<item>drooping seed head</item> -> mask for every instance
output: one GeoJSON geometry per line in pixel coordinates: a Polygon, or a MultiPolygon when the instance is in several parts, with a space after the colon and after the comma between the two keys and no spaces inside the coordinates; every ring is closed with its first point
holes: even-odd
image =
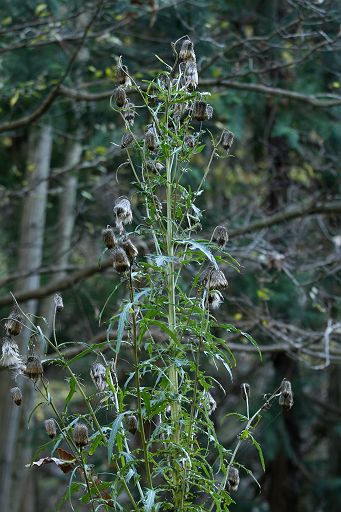
{"type": "Polygon", "coordinates": [[[33,356],[28,356],[26,364],[26,368],[24,372],[26,376],[30,378],[36,382],[38,379],[42,377],[43,373],[43,367],[40,359],[38,356],[32,355],[33,356]]]}
{"type": "Polygon", "coordinates": [[[134,124],[135,116],[134,106],[132,103],[126,102],[124,109],[123,116],[126,122],[131,126],[135,125],[134,124]]]}
{"type": "Polygon", "coordinates": [[[22,402],[22,392],[20,388],[18,387],[12,387],[10,391],[13,402],[18,406],[20,406],[22,402]]]}
{"type": "Polygon", "coordinates": [[[122,64],[121,59],[120,59],[116,68],[116,76],[117,82],[127,88],[131,86],[132,83],[128,73],[128,69],[127,66],[122,64]]]}
{"type": "Polygon", "coordinates": [[[186,62],[186,64],[184,72],[185,82],[185,86],[190,90],[196,89],[198,85],[198,74],[196,62],[195,60],[190,60],[186,62]]]}
{"type": "Polygon", "coordinates": [[[221,143],[224,149],[227,151],[230,149],[233,143],[234,139],[234,134],[230,131],[226,129],[225,129],[222,134],[221,139],[221,143]]]}
{"type": "Polygon", "coordinates": [[[136,434],[138,427],[138,423],[137,419],[135,415],[131,415],[127,417],[127,427],[128,431],[134,435],[136,434]]]}
{"type": "Polygon", "coordinates": [[[0,360],[0,365],[6,367],[18,367],[22,365],[22,361],[21,357],[19,353],[19,348],[17,344],[13,340],[5,337],[2,346],[2,356],[0,360]]]}
{"type": "Polygon", "coordinates": [[[116,105],[120,108],[122,108],[126,103],[127,97],[126,99],[126,94],[125,90],[122,86],[118,86],[114,91],[114,98],[116,105]]]}
{"type": "Polygon", "coordinates": [[[229,239],[229,236],[227,230],[224,226],[217,226],[214,230],[212,236],[212,241],[217,244],[217,245],[223,249],[224,249],[229,239]]]}
{"type": "Polygon", "coordinates": [[[239,486],[240,480],[239,473],[238,469],[232,466],[229,468],[228,477],[228,482],[229,486],[232,491],[237,491],[239,486]]]}
{"type": "Polygon", "coordinates": [[[22,329],[22,322],[23,318],[21,312],[16,306],[11,312],[5,323],[4,327],[7,335],[10,336],[16,336],[20,334],[22,329]]]}
{"type": "Polygon", "coordinates": [[[44,423],[46,434],[52,439],[56,436],[57,432],[55,419],[51,418],[50,419],[46,419],[44,423]]]}
{"type": "Polygon", "coordinates": [[[99,391],[103,391],[105,390],[107,386],[106,375],[106,368],[100,363],[95,363],[91,366],[90,371],[90,375],[93,382],[95,386],[99,391]]]}
{"type": "Polygon", "coordinates": [[[279,405],[284,408],[288,410],[291,409],[294,403],[291,382],[284,378],[281,384],[281,387],[279,399],[279,405]]]}
{"type": "Polygon", "coordinates": [[[250,398],[250,385],[247,383],[242,383],[240,386],[242,397],[245,401],[246,400],[250,398]]]}
{"type": "Polygon", "coordinates": [[[189,39],[185,39],[182,44],[179,54],[179,59],[182,61],[196,61],[196,58],[194,50],[194,46],[191,40],[189,39]]]}
{"type": "Polygon", "coordinates": [[[193,110],[192,117],[198,121],[204,121],[210,119],[211,119],[213,112],[213,107],[204,101],[202,100],[196,100],[193,106],[193,110]]]}
{"type": "Polygon", "coordinates": [[[56,312],[59,312],[63,311],[64,307],[62,295],[60,293],[56,293],[54,296],[54,300],[56,312]]]}
{"type": "Polygon", "coordinates": [[[228,287],[228,282],[224,274],[220,269],[215,269],[217,268],[209,267],[203,274],[202,279],[202,283],[210,289],[208,290],[217,290],[224,289],[228,287]]]}
{"type": "Polygon", "coordinates": [[[157,148],[159,144],[159,142],[156,131],[153,125],[151,125],[147,130],[145,133],[145,143],[147,148],[151,151],[156,151],[157,148]]]}
{"type": "Polygon", "coordinates": [[[102,230],[102,238],[105,245],[108,249],[110,249],[114,248],[117,243],[116,237],[115,237],[113,229],[111,227],[107,227],[102,230]]]}
{"type": "Polygon", "coordinates": [[[131,240],[129,238],[127,239],[121,243],[121,246],[124,250],[129,259],[130,263],[134,261],[138,254],[138,250],[131,240]]]}
{"type": "Polygon", "coordinates": [[[223,297],[221,293],[217,290],[212,290],[214,291],[210,291],[208,295],[208,301],[209,305],[212,310],[217,310],[223,302],[223,297]]]}
{"type": "Polygon", "coordinates": [[[132,223],[133,218],[130,201],[126,197],[122,196],[124,197],[118,198],[115,202],[113,210],[115,217],[115,223],[121,234],[124,230],[123,225],[132,223]]]}
{"type": "Polygon", "coordinates": [[[116,246],[112,251],[113,262],[113,266],[115,270],[119,273],[123,273],[128,271],[130,268],[130,262],[128,257],[124,249],[120,246],[116,246]]]}
{"type": "Polygon", "coordinates": [[[85,424],[81,423],[77,423],[74,428],[73,437],[73,439],[75,443],[78,448],[82,448],[88,444],[88,428],[85,424]]]}
{"type": "Polygon", "coordinates": [[[123,149],[129,147],[130,144],[134,141],[134,137],[133,136],[130,132],[127,132],[123,134],[121,141],[121,149],[123,149]]]}

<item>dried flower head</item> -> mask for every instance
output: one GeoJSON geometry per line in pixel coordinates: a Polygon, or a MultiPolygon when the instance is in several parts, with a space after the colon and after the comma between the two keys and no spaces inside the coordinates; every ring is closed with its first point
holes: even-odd
{"type": "Polygon", "coordinates": [[[116,246],[112,251],[113,262],[113,266],[116,271],[120,273],[124,273],[130,269],[130,262],[128,257],[124,249],[120,246],[116,246]]]}
{"type": "Polygon", "coordinates": [[[123,231],[123,225],[131,223],[133,219],[130,201],[124,196],[119,198],[115,202],[113,209],[115,217],[115,223],[121,234],[123,231]]]}
{"type": "Polygon", "coordinates": [[[228,282],[223,272],[219,269],[213,268],[214,267],[209,267],[203,274],[202,279],[202,283],[206,286],[208,286],[209,290],[217,290],[224,289],[228,287],[228,282]]]}
{"type": "Polygon", "coordinates": [[[15,336],[19,335],[22,329],[22,315],[20,311],[16,306],[11,312],[5,323],[4,327],[7,335],[10,336],[15,336]]]}
{"type": "Polygon", "coordinates": [[[234,139],[234,134],[230,131],[226,129],[225,129],[222,134],[221,139],[221,143],[224,149],[228,151],[231,147],[233,143],[234,139]]]}
{"type": "Polygon", "coordinates": [[[237,491],[239,486],[240,480],[239,473],[238,469],[232,466],[229,469],[228,476],[228,480],[229,488],[233,491],[237,491]]]}
{"type": "Polygon", "coordinates": [[[91,366],[90,371],[90,375],[93,382],[95,386],[99,391],[103,391],[105,390],[107,386],[106,377],[106,368],[100,363],[95,363],[91,366]]]}
{"type": "Polygon", "coordinates": [[[208,295],[208,301],[209,305],[212,310],[217,310],[223,302],[223,297],[221,293],[217,290],[212,290],[214,291],[210,291],[208,295]]]}
{"type": "Polygon", "coordinates": [[[193,148],[195,145],[195,138],[191,135],[189,135],[185,137],[184,141],[185,145],[187,145],[189,148],[193,148]]]}
{"type": "Polygon", "coordinates": [[[130,144],[134,141],[134,137],[133,136],[130,132],[127,132],[123,134],[121,141],[121,149],[123,149],[129,147],[130,144]]]}
{"type": "Polygon", "coordinates": [[[201,407],[207,408],[208,411],[208,415],[210,415],[216,410],[217,406],[216,402],[213,397],[208,391],[204,391],[203,394],[203,399],[199,404],[200,407],[203,408],[201,407]]]}
{"type": "Polygon", "coordinates": [[[45,429],[46,432],[51,439],[52,439],[55,437],[57,433],[56,424],[55,420],[52,418],[48,419],[46,419],[44,423],[45,429]]]}
{"type": "Polygon", "coordinates": [[[250,385],[247,383],[242,383],[240,386],[242,397],[245,400],[250,398],[250,385]]]}
{"type": "Polygon", "coordinates": [[[281,384],[281,387],[279,399],[279,405],[284,408],[288,410],[292,408],[294,402],[293,398],[293,394],[291,384],[291,382],[284,378],[281,384]]]}
{"type": "Polygon", "coordinates": [[[217,244],[217,245],[223,249],[224,249],[229,239],[229,236],[227,230],[224,226],[217,226],[214,230],[212,236],[212,241],[217,244]]]}
{"type": "Polygon", "coordinates": [[[129,75],[127,66],[122,64],[122,62],[120,58],[116,68],[116,76],[117,82],[125,87],[130,87],[132,83],[130,78],[129,75]]]}
{"type": "Polygon", "coordinates": [[[147,130],[145,134],[145,143],[147,148],[151,151],[156,151],[157,147],[158,147],[159,143],[156,131],[153,125],[150,125],[147,130]]]}
{"type": "Polygon", "coordinates": [[[164,168],[164,166],[159,162],[151,160],[147,160],[146,165],[145,163],[146,169],[150,172],[161,172],[164,168]]]}
{"type": "Polygon", "coordinates": [[[202,100],[198,100],[194,102],[193,111],[193,115],[192,113],[193,118],[197,120],[198,121],[204,121],[212,118],[213,113],[213,109],[211,105],[202,100]]]}
{"type": "Polygon", "coordinates": [[[138,255],[138,250],[131,240],[129,238],[124,241],[121,244],[122,247],[126,253],[131,263],[138,255]]]}
{"type": "Polygon", "coordinates": [[[126,95],[125,89],[121,86],[118,86],[114,91],[114,98],[116,105],[120,108],[121,108],[125,105],[127,100],[126,95]]]}
{"type": "Polygon", "coordinates": [[[74,428],[73,437],[75,443],[78,448],[82,448],[88,444],[88,428],[85,424],[81,423],[77,423],[74,428]]]}
{"type": "Polygon", "coordinates": [[[138,427],[138,423],[137,419],[135,415],[131,415],[127,417],[127,427],[128,431],[134,435],[136,434],[138,427]]]}
{"type": "Polygon", "coordinates": [[[135,118],[135,116],[134,105],[131,103],[127,101],[125,105],[124,104],[124,109],[123,116],[126,122],[131,126],[133,126],[135,118]]]}
{"type": "Polygon", "coordinates": [[[20,388],[18,387],[12,387],[10,391],[13,402],[18,406],[20,406],[22,402],[22,392],[20,388]]]}
{"type": "Polygon", "coordinates": [[[111,227],[107,227],[102,230],[102,238],[105,245],[108,249],[110,249],[114,248],[117,243],[116,237],[115,237],[113,229],[111,227]]]}
{"type": "Polygon", "coordinates": [[[21,357],[19,353],[19,348],[17,344],[11,339],[5,338],[3,342],[2,349],[2,356],[0,360],[0,365],[6,367],[12,367],[12,366],[16,367],[22,365],[22,361],[21,357]]]}
{"type": "Polygon", "coordinates": [[[179,59],[182,61],[189,61],[191,60],[195,62],[196,58],[194,50],[194,46],[191,40],[189,39],[185,39],[182,44],[179,54],[179,59]]]}
{"type": "Polygon", "coordinates": [[[195,60],[190,60],[186,62],[185,71],[184,69],[185,85],[186,87],[191,90],[195,89],[198,85],[198,74],[196,62],[195,60]]]}
{"type": "Polygon", "coordinates": [[[63,299],[61,294],[60,293],[56,293],[54,296],[54,300],[56,312],[62,312],[64,308],[63,299]]]}
{"type": "Polygon", "coordinates": [[[28,358],[26,364],[26,368],[24,372],[26,376],[27,376],[36,382],[43,374],[43,367],[40,359],[38,356],[32,355],[33,356],[28,356],[28,358]]]}

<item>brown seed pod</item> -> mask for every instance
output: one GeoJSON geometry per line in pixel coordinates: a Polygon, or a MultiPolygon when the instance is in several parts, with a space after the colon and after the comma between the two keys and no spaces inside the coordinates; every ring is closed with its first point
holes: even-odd
{"type": "Polygon", "coordinates": [[[22,329],[22,315],[20,311],[16,306],[11,312],[5,323],[4,327],[7,335],[10,336],[16,336],[20,334],[22,329]]]}
{"type": "Polygon", "coordinates": [[[115,223],[121,234],[123,231],[123,225],[132,223],[133,218],[130,201],[124,196],[119,198],[115,202],[113,210],[115,217],[115,223]]]}
{"type": "Polygon", "coordinates": [[[216,269],[212,267],[210,267],[204,272],[201,280],[203,284],[208,286],[210,291],[211,290],[217,290],[224,289],[228,287],[228,282],[224,274],[220,269],[216,269]]]}
{"type": "Polygon", "coordinates": [[[107,386],[106,377],[106,368],[100,363],[95,363],[91,366],[90,371],[90,375],[93,382],[95,386],[99,391],[103,391],[105,390],[107,386]]]}
{"type": "Polygon", "coordinates": [[[22,365],[22,361],[21,357],[19,353],[19,348],[17,344],[13,340],[9,338],[4,338],[2,349],[2,356],[0,359],[0,365],[7,367],[18,367],[22,365]]]}
{"type": "Polygon", "coordinates": [[[217,244],[217,245],[223,249],[226,245],[229,239],[229,236],[227,230],[224,226],[217,226],[214,230],[212,236],[212,241],[217,244]]]}
{"type": "Polygon", "coordinates": [[[22,402],[22,392],[20,388],[18,387],[12,387],[10,391],[13,402],[18,406],[20,406],[22,402]]]}
{"type": "Polygon", "coordinates": [[[124,249],[120,246],[116,246],[112,251],[113,261],[113,266],[116,271],[120,273],[122,273],[127,272],[130,268],[130,264],[129,259],[124,249]]]}
{"type": "Polygon", "coordinates": [[[195,60],[190,60],[186,62],[185,71],[184,69],[185,85],[186,87],[191,90],[195,89],[198,85],[198,75],[197,66],[195,60]]]}
{"type": "Polygon", "coordinates": [[[292,408],[294,402],[293,398],[293,394],[291,384],[287,379],[283,379],[282,384],[281,382],[281,387],[279,399],[279,405],[284,408],[288,410],[292,408]]]}
{"type": "Polygon", "coordinates": [[[179,59],[182,61],[188,61],[193,60],[191,61],[196,61],[196,58],[194,50],[194,46],[191,40],[187,39],[183,41],[179,54],[179,59]]]}
{"type": "Polygon", "coordinates": [[[73,437],[75,443],[78,448],[82,448],[88,444],[88,428],[85,424],[81,423],[77,423],[74,428],[73,437]]]}
{"type": "Polygon", "coordinates": [[[222,134],[221,139],[221,143],[224,149],[228,151],[231,147],[233,143],[234,139],[234,134],[230,131],[226,129],[225,129],[222,134]]]}
{"type": "Polygon", "coordinates": [[[239,486],[240,480],[239,473],[238,469],[232,466],[229,468],[228,477],[228,482],[229,486],[232,491],[237,491],[239,486]]]}
{"type": "Polygon", "coordinates": [[[130,77],[128,75],[128,70],[127,66],[122,64],[121,59],[120,59],[118,64],[116,68],[116,76],[117,82],[125,87],[130,87],[132,82],[131,81],[130,77]]]}
{"type": "Polygon", "coordinates": [[[136,434],[138,427],[138,423],[137,419],[135,415],[131,415],[127,417],[127,427],[128,431],[134,435],[136,434]]]}
{"type": "Polygon", "coordinates": [[[52,439],[55,437],[57,433],[56,424],[55,420],[52,418],[48,419],[46,419],[44,423],[45,429],[46,432],[51,439],[52,439]]]}
{"type": "Polygon", "coordinates": [[[27,376],[36,382],[43,374],[43,367],[40,358],[34,355],[28,357],[26,365],[26,369],[24,371],[25,375],[27,376]]]}
{"type": "Polygon", "coordinates": [[[132,103],[126,102],[124,109],[123,115],[126,122],[131,126],[133,126],[135,118],[135,111],[133,110],[134,106],[132,103]]]}
{"type": "Polygon", "coordinates": [[[192,113],[193,118],[197,120],[198,121],[203,121],[207,120],[211,118],[213,113],[213,109],[212,106],[201,100],[197,100],[199,101],[195,101],[193,108],[193,115],[192,113]]]}
{"type": "Polygon", "coordinates": [[[117,241],[115,237],[113,229],[111,227],[107,227],[102,230],[102,238],[105,245],[108,249],[110,249],[114,248],[117,243],[117,241]]]}
{"type": "Polygon", "coordinates": [[[124,134],[122,137],[121,144],[121,149],[127,148],[134,140],[134,138],[132,134],[128,132],[124,134]]]}
{"type": "Polygon", "coordinates": [[[129,238],[127,239],[121,243],[121,246],[124,250],[130,261],[131,262],[135,259],[138,254],[138,250],[131,240],[129,238]]]}
{"type": "Polygon", "coordinates": [[[59,312],[63,311],[64,307],[62,295],[60,293],[56,293],[54,296],[54,300],[56,312],[59,312]]]}
{"type": "Polygon", "coordinates": [[[242,397],[245,400],[250,398],[250,385],[247,383],[242,383],[240,386],[242,397]]]}
{"type": "Polygon", "coordinates": [[[157,148],[159,144],[158,138],[154,127],[150,126],[146,132],[145,135],[145,143],[147,148],[151,151],[156,151],[157,148]]]}
{"type": "Polygon", "coordinates": [[[118,86],[114,91],[114,98],[116,105],[120,108],[122,108],[126,103],[127,98],[126,97],[126,93],[123,87],[122,86],[118,86]]]}

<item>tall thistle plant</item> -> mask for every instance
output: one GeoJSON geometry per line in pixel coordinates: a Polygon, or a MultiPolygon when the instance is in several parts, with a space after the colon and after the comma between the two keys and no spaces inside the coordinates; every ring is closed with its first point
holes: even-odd
{"type": "MultiPolygon", "coordinates": [[[[238,270],[238,264],[226,250],[229,236],[225,227],[217,226],[209,240],[200,239],[201,213],[197,203],[215,158],[227,156],[233,141],[233,134],[226,129],[217,139],[204,127],[214,112],[206,100],[208,94],[197,92],[198,75],[193,44],[187,37],[173,44],[175,63],[171,66],[162,61],[166,71],[152,80],[138,85],[120,59],[117,69],[117,83],[110,105],[122,117],[124,129],[121,145],[134,176],[134,182],[144,217],[133,233],[128,231],[134,217],[129,197],[117,197],[114,206],[114,222],[102,231],[103,241],[113,263],[115,286],[119,280],[126,289],[126,299],[118,312],[111,317],[107,341],[79,349],[72,359],[67,358],[70,348],[58,343],[55,333],[52,340],[46,338],[37,326],[17,308],[6,322],[7,336],[3,350],[6,365],[15,367],[16,379],[30,377],[43,400],[38,404],[51,408],[53,417],[45,419],[45,428],[52,441],[43,449],[51,448],[53,455],[39,459],[33,465],[56,464],[71,477],[66,497],[74,508],[76,499],[89,503],[93,510],[178,511],[226,511],[234,501],[234,493],[238,488],[241,470],[250,476],[250,471],[238,462],[238,451],[243,442],[250,441],[259,452],[260,464],[264,466],[262,451],[253,433],[264,411],[277,396],[282,406],[290,408],[293,402],[290,382],[284,380],[279,388],[267,396],[259,409],[251,414],[249,384],[242,384],[242,396],[246,403],[246,414],[237,416],[244,424],[234,446],[224,446],[218,438],[211,416],[216,407],[213,389],[222,386],[207,370],[212,363],[231,377],[237,361],[229,348],[229,333],[237,333],[255,343],[250,335],[229,324],[219,322],[215,316],[228,287],[226,271],[230,267],[238,270]],[[63,411],[58,410],[35,347],[37,335],[52,348],[56,358],[43,361],[62,365],[69,376],[69,390],[63,411]],[[211,144],[208,160],[198,187],[194,191],[189,185],[190,163],[205,147],[203,140],[208,133],[211,144]],[[78,359],[97,355],[89,373],[97,392],[91,395],[73,368],[78,359]],[[31,330],[29,357],[25,364],[22,360],[12,335],[18,334],[23,321],[31,330]],[[144,135],[140,136],[134,129],[134,119],[143,109],[148,119],[144,135]],[[143,257],[139,256],[137,239],[152,239],[153,251],[143,257]],[[74,404],[76,392],[84,403],[81,415],[74,404]],[[127,366],[127,352],[132,354],[133,365],[127,366]],[[135,103],[127,97],[134,93],[135,103]],[[103,448],[107,454],[103,462],[103,448]]],[[[12,391],[13,401],[18,405],[25,399],[17,385],[12,391]]],[[[55,314],[63,310],[62,298],[55,296],[55,314]]]]}

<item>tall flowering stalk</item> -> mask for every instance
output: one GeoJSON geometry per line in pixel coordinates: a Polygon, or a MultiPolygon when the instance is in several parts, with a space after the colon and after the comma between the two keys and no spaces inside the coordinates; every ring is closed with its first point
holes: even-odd
{"type": "MultiPolygon", "coordinates": [[[[126,299],[118,313],[110,316],[110,326],[116,334],[102,343],[79,350],[74,359],[68,360],[65,344],[46,338],[30,317],[24,316],[31,331],[31,349],[26,365],[22,360],[16,344],[11,338],[21,330],[22,311],[16,309],[5,324],[8,338],[4,343],[2,360],[17,367],[16,378],[29,378],[54,414],[45,421],[45,428],[59,457],[47,456],[33,463],[39,466],[54,462],[65,472],[73,471],[68,496],[81,489],[83,502],[90,502],[93,510],[180,511],[227,510],[240,483],[238,449],[245,440],[252,441],[264,465],[261,449],[254,436],[254,429],[266,407],[278,396],[281,405],[289,409],[294,402],[290,384],[286,379],[254,414],[250,414],[250,385],[243,383],[242,396],[246,402],[246,416],[238,415],[246,423],[234,447],[223,446],[217,436],[211,417],[216,408],[215,395],[216,380],[205,369],[204,360],[227,372],[230,378],[236,361],[228,345],[228,333],[237,333],[255,343],[251,336],[240,331],[232,325],[219,322],[215,316],[229,287],[225,269],[232,267],[238,270],[238,263],[226,252],[228,233],[225,226],[216,226],[209,241],[199,238],[202,214],[197,203],[215,158],[227,156],[233,141],[233,134],[226,128],[216,141],[203,124],[212,118],[213,108],[207,102],[207,93],[197,92],[198,73],[193,42],[184,37],[173,45],[175,62],[158,77],[139,87],[120,58],[117,67],[117,84],[110,105],[122,118],[124,130],[121,146],[131,167],[144,220],[132,232],[128,231],[134,222],[132,197],[120,196],[114,200],[112,224],[102,230],[103,244],[112,261],[115,281],[121,279],[126,287],[126,299]],[[38,335],[55,353],[55,361],[63,365],[69,377],[69,390],[63,412],[58,411],[40,360],[34,351],[34,340],[38,335]],[[212,144],[207,162],[197,189],[191,188],[190,161],[204,150],[208,132],[212,144]],[[96,393],[89,393],[73,369],[73,363],[90,354],[97,356],[90,364],[90,377],[96,393]],[[154,242],[154,249],[142,258],[138,255],[139,240],[143,237],[154,242]],[[135,128],[135,114],[146,113],[144,133],[135,128]],[[121,354],[125,347],[132,351],[133,368],[126,369],[126,355],[121,354]],[[74,401],[77,390],[86,410],[79,414],[74,401]],[[104,449],[107,453],[106,463],[96,454],[104,449]],[[104,480],[98,476],[98,471],[107,473],[104,480]],[[68,451],[58,447],[63,441],[68,451]],[[79,485],[72,485],[77,477],[79,485]]],[[[13,402],[19,406],[24,399],[19,387],[12,389],[13,402]]],[[[55,315],[63,312],[63,302],[59,293],[55,298],[55,315]]]]}

